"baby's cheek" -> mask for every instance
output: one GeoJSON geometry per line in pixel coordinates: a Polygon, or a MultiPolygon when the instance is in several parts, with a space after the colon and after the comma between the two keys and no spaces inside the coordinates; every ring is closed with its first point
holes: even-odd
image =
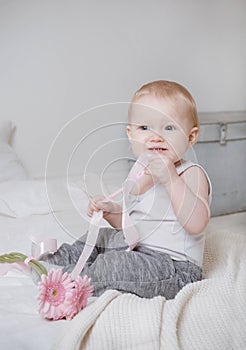
{"type": "Polygon", "coordinates": [[[177,134],[171,138],[167,139],[167,141],[173,150],[176,155],[179,156],[183,156],[188,146],[189,145],[188,140],[186,136],[181,134],[177,134]]]}
{"type": "Polygon", "coordinates": [[[145,150],[145,146],[144,143],[138,142],[139,141],[134,141],[131,143],[131,147],[133,154],[137,157],[139,157],[141,153],[145,150]]]}

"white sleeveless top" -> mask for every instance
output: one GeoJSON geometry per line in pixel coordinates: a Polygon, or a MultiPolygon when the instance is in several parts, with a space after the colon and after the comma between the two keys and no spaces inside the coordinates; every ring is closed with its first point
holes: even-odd
{"type": "MultiPolygon", "coordinates": [[[[140,238],[138,246],[145,246],[149,248],[167,253],[175,260],[188,260],[199,266],[202,266],[203,255],[205,236],[204,232],[196,235],[192,235],[185,231],[177,219],[172,208],[171,202],[167,193],[163,185],[158,183],[141,195],[134,195],[130,194],[126,199],[126,205],[130,216],[139,234],[140,238]]],[[[211,201],[212,188],[210,180],[205,170],[200,165],[187,161],[175,168],[180,176],[180,174],[192,166],[197,166],[202,169],[207,178],[209,186],[209,200],[211,201]]]]}

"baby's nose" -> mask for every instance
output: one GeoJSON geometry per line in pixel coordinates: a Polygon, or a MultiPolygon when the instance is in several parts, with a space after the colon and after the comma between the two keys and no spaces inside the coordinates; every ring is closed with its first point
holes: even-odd
{"type": "Polygon", "coordinates": [[[152,130],[151,137],[151,141],[160,142],[162,142],[164,139],[163,135],[161,135],[161,133],[157,131],[152,130]]]}

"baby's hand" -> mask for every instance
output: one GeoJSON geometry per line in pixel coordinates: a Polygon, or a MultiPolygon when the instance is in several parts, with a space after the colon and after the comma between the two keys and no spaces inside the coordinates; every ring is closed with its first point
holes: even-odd
{"type": "Polygon", "coordinates": [[[164,186],[168,184],[177,176],[177,172],[174,164],[173,163],[171,159],[169,159],[166,155],[153,154],[149,155],[149,163],[147,167],[145,169],[145,174],[152,176],[155,182],[157,181],[163,184],[164,186]]]}
{"type": "Polygon", "coordinates": [[[102,196],[97,196],[89,200],[90,201],[88,207],[87,215],[91,217],[92,216],[94,211],[98,212],[96,211],[102,210],[103,212],[103,217],[107,216],[107,214],[113,213],[117,213],[121,212],[121,207],[115,203],[114,203],[110,201],[106,200],[106,198],[102,196]]]}

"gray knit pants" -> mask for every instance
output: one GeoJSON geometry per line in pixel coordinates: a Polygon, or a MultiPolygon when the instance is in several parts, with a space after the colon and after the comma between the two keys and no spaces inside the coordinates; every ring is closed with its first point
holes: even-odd
{"type": "MultiPolygon", "coordinates": [[[[188,261],[174,261],[168,254],[140,246],[131,251],[126,251],[127,248],[122,231],[118,231],[110,228],[101,228],[98,237],[96,245],[81,274],[89,276],[94,287],[94,295],[99,296],[105,291],[109,289],[114,289],[135,294],[141,297],[150,298],[160,295],[168,299],[172,299],[186,284],[200,280],[202,276],[201,268],[188,261]]],[[[52,264],[64,266],[63,271],[71,272],[80,256],[86,240],[87,234],[72,244],[62,244],[56,253],[52,254],[44,254],[40,259],[52,264]]]]}

